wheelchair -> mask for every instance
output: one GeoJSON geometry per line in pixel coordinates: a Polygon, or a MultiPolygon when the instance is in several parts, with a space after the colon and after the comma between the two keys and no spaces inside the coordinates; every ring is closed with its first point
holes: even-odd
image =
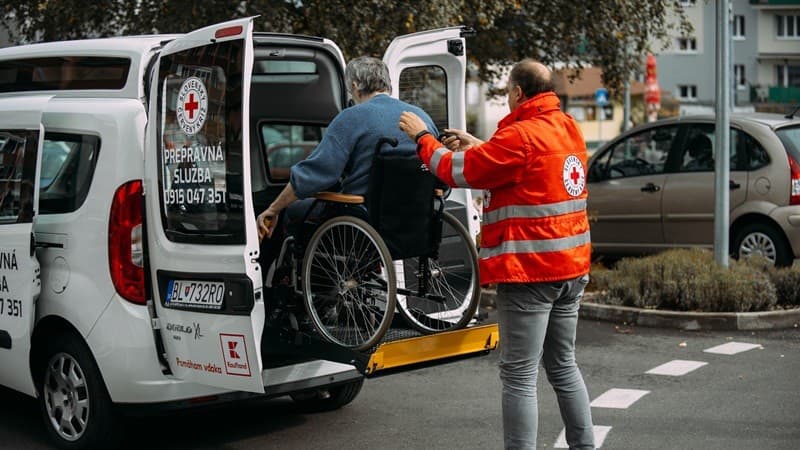
{"type": "Polygon", "coordinates": [[[330,342],[354,351],[367,351],[377,346],[396,321],[395,312],[417,333],[428,334],[464,328],[474,318],[480,299],[477,249],[467,230],[457,218],[444,210],[448,193],[416,156],[387,155],[380,150],[384,145],[397,146],[396,138],[381,138],[377,143],[366,197],[328,192],[316,193],[314,203],[298,226],[288,232],[275,263],[267,275],[267,286],[276,291],[268,308],[269,320],[288,320],[293,329],[309,328],[330,342]],[[313,217],[319,205],[324,212],[313,217]]]}

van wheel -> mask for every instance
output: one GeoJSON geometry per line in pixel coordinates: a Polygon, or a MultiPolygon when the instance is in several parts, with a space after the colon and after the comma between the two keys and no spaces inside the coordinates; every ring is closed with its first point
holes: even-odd
{"type": "Polygon", "coordinates": [[[37,384],[39,394],[38,398],[47,433],[58,446],[65,449],[112,448],[115,440],[117,428],[116,414],[96,364],[89,350],[81,340],[71,335],[54,336],[47,345],[40,369],[37,384]]]}
{"type": "Polygon", "coordinates": [[[761,223],[753,223],[744,226],[736,233],[734,244],[732,249],[736,258],[745,258],[756,255],[762,256],[773,262],[778,267],[790,266],[793,262],[793,256],[790,250],[789,245],[782,233],[773,226],[761,223]]]}
{"type": "Polygon", "coordinates": [[[358,380],[323,390],[304,393],[291,394],[291,397],[300,411],[307,413],[330,411],[340,408],[352,402],[360,392],[363,385],[364,378],[358,380]]]}

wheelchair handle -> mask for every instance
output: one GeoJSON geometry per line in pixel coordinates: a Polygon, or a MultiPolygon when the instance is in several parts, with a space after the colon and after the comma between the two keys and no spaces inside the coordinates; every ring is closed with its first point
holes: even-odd
{"type": "Polygon", "coordinates": [[[388,144],[392,147],[396,147],[398,144],[398,140],[393,137],[388,137],[384,136],[384,137],[379,138],[376,144],[375,151],[376,156],[380,154],[382,146],[385,144],[388,144]]]}

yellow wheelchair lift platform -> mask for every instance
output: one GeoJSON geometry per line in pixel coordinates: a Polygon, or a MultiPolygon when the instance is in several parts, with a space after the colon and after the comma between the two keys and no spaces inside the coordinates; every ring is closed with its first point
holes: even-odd
{"type": "Polygon", "coordinates": [[[499,331],[496,323],[469,327],[457,330],[396,340],[382,343],[378,347],[370,357],[366,370],[366,375],[370,376],[382,371],[443,359],[469,355],[482,352],[487,353],[497,348],[499,340],[499,331]]]}

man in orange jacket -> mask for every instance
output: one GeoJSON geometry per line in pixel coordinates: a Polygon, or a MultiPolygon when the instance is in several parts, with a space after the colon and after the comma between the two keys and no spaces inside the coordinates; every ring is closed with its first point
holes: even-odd
{"type": "Polygon", "coordinates": [[[553,91],[551,71],[537,61],[523,60],[513,67],[508,80],[508,101],[511,113],[499,122],[498,129],[488,142],[484,142],[460,130],[445,130],[453,135],[445,139],[446,149],[428,132],[424,122],[411,112],[403,112],[399,122],[400,128],[416,141],[419,156],[435,175],[450,186],[485,189],[480,256],[481,285],[497,283],[497,304],[501,349],[500,375],[503,383],[502,404],[505,447],[509,449],[536,448],[538,413],[536,386],[539,362],[543,362],[548,378],[556,393],[570,448],[583,449],[595,448],[588,394],[575,360],[574,347],[580,300],[588,280],[591,247],[586,206],[586,146],[580,130],[572,117],[561,112],[559,100],[553,91]]]}

